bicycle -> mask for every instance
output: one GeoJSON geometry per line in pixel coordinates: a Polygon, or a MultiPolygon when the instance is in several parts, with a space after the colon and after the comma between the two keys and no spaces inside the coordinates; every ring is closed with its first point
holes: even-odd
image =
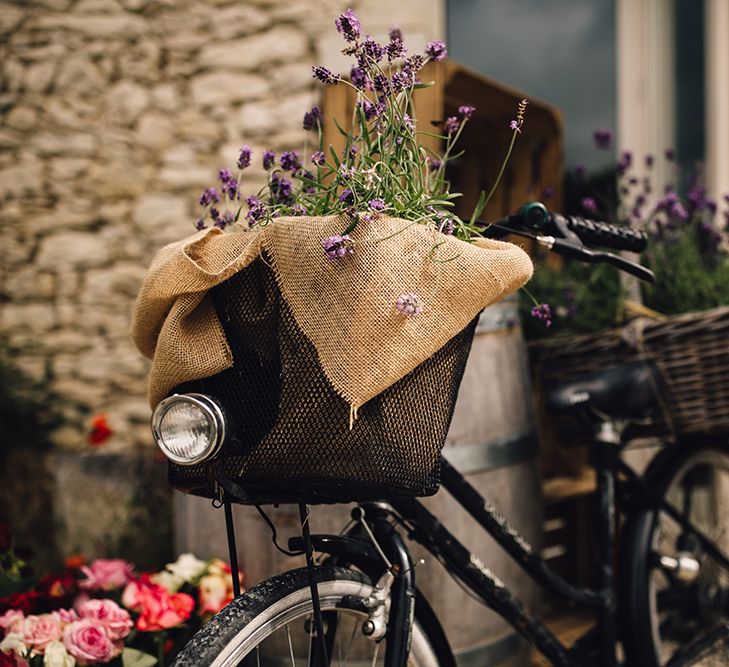
{"type": "MultiPolygon", "coordinates": [[[[618,645],[621,641],[628,665],[658,667],[689,665],[708,655],[720,661],[729,635],[729,589],[724,580],[729,569],[729,558],[717,542],[723,494],[729,493],[723,475],[729,474],[729,443],[719,438],[687,442],[660,451],[641,477],[619,456],[629,443],[623,436],[627,424],[648,418],[656,407],[656,390],[662,381],[655,367],[645,362],[605,370],[550,392],[549,409],[578,412],[594,426],[593,462],[596,471],[599,587],[594,589],[576,587],[552,571],[543,560],[445,458],[441,458],[441,484],[526,573],[547,591],[597,613],[598,623],[569,649],[415,498],[356,504],[350,525],[339,535],[310,535],[306,506],[300,505],[302,536],[289,540],[289,551],[307,555],[307,567],[279,574],[240,595],[231,502],[246,498],[246,490],[223,474],[218,477],[219,503],[224,506],[236,598],[207,624],[178,655],[176,666],[282,664],[269,657],[281,655],[287,664],[374,664],[455,667],[456,662],[435,613],[415,585],[415,567],[401,531],[443,563],[448,572],[501,616],[555,666],[619,665],[618,645]],[[625,518],[620,553],[616,554],[616,494],[621,497],[625,518]],[[313,550],[323,555],[323,562],[314,566],[313,550]],[[613,566],[619,554],[619,580],[613,566]]],[[[645,280],[652,277],[645,268],[611,252],[589,249],[585,243],[636,251],[645,241],[640,233],[599,222],[548,214],[542,205],[533,204],[487,228],[490,235],[520,234],[574,260],[608,262],[645,280]]],[[[212,399],[201,397],[217,420],[223,419],[212,399]]]]}

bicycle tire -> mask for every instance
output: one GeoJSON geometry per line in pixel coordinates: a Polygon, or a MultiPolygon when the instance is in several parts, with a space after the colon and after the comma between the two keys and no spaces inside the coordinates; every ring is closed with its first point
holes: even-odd
{"type": "MultiPolygon", "coordinates": [[[[644,667],[661,667],[693,643],[698,636],[729,621],[729,609],[712,609],[711,605],[701,604],[702,596],[707,598],[710,585],[720,583],[720,578],[729,579],[729,575],[695,546],[693,554],[700,563],[699,576],[692,582],[681,581],[680,577],[660,562],[662,556],[676,555],[683,550],[678,523],[642,502],[629,513],[623,533],[620,568],[621,576],[620,616],[623,621],[623,644],[628,665],[644,667]]],[[[720,497],[727,501],[729,478],[729,443],[719,440],[704,442],[683,443],[662,451],[651,463],[644,477],[649,486],[679,509],[687,510],[692,521],[712,535],[712,521],[719,520],[720,497]],[[712,485],[701,484],[701,476],[712,485]]],[[[729,656],[725,642],[717,642],[708,649],[714,652],[698,657],[691,664],[710,667],[729,664],[729,656]]]]}
{"type": "MultiPolygon", "coordinates": [[[[299,655],[285,656],[287,662],[266,662],[271,658],[260,652],[260,648],[266,641],[269,645],[276,640],[274,635],[284,627],[298,629],[299,643],[287,636],[289,646],[301,648],[304,661],[309,661],[304,653],[310,643],[306,623],[313,613],[308,576],[305,567],[283,573],[259,584],[229,604],[209,621],[182,650],[174,663],[175,667],[229,667],[233,665],[248,664],[264,666],[268,664],[304,664],[298,661],[299,655]]],[[[380,663],[373,662],[370,655],[361,664],[380,664],[384,656],[384,648],[357,631],[368,614],[354,609],[358,600],[367,599],[374,590],[374,583],[364,573],[341,567],[324,566],[317,569],[317,580],[322,609],[325,614],[337,610],[336,628],[340,629],[340,615],[351,616],[352,628],[338,634],[350,643],[344,648],[351,648],[350,635],[356,638],[358,645],[378,652],[380,663]]],[[[409,664],[413,667],[455,667],[455,662],[442,630],[429,606],[419,597],[416,601],[415,619],[409,664]]],[[[354,667],[359,664],[348,652],[345,662],[350,667],[354,667]]],[[[334,650],[330,664],[334,667],[341,659],[334,650]]]]}

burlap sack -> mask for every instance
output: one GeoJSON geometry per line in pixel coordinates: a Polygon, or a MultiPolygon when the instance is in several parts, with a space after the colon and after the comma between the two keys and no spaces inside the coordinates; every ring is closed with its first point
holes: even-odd
{"type": "Polygon", "coordinates": [[[210,376],[232,366],[233,358],[207,292],[262,254],[273,267],[280,290],[302,331],[315,346],[323,371],[337,392],[349,403],[353,411],[410,372],[466,326],[480,310],[521,286],[532,276],[532,264],[527,254],[514,244],[482,239],[469,244],[409,221],[384,217],[371,224],[361,222],[352,233],[357,248],[354,254],[338,260],[327,259],[320,241],[345,229],[349,220],[340,216],[280,218],[264,228],[225,234],[213,228],[162,249],[152,263],[137,300],[133,321],[133,338],[140,351],[153,360],[149,388],[149,398],[152,408],[180,383],[210,376]],[[394,308],[398,296],[409,291],[418,295],[425,309],[419,317],[405,318],[394,308]]]}

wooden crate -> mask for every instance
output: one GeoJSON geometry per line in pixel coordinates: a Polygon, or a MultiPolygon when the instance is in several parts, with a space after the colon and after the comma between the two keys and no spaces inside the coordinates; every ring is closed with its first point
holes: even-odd
{"type": "MultiPolygon", "coordinates": [[[[469,104],[477,107],[473,117],[466,125],[457,146],[466,152],[448,171],[452,191],[465,195],[457,201],[456,213],[468,219],[482,189],[489,191],[497,176],[511,137],[510,122],[515,116],[519,100],[529,98],[522,135],[518,137],[510,160],[500,184],[481,218],[494,219],[515,211],[525,202],[541,198],[545,188],[554,188],[554,195],[545,202],[552,209],[559,211],[562,199],[563,126],[561,113],[553,106],[531,98],[528,94],[474,72],[455,62],[447,60],[439,63],[428,63],[419,76],[422,81],[435,81],[435,85],[415,92],[414,100],[418,131],[438,131],[434,125],[455,113],[460,105],[469,104]]],[[[345,141],[330,119],[334,116],[343,128],[350,128],[356,95],[348,85],[326,86],[324,101],[324,146],[332,145],[341,155],[345,141]]],[[[439,139],[421,135],[421,143],[435,151],[440,150],[439,139]]]]}

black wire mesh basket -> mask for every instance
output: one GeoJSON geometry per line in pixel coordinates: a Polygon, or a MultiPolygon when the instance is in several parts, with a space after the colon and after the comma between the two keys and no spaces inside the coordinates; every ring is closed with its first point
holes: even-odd
{"type": "Polygon", "coordinates": [[[440,453],[444,444],[473,337],[477,318],[414,370],[361,407],[350,429],[350,406],[334,389],[321,368],[314,345],[303,335],[279,289],[265,255],[210,291],[233,356],[233,366],[211,377],[178,385],[172,393],[200,392],[212,396],[223,405],[231,432],[218,455],[211,461],[189,466],[169,463],[169,478],[172,486],[184,492],[212,498],[216,496],[216,481],[222,475],[243,490],[235,500],[244,504],[345,502],[431,495],[439,489],[440,453]]]}

